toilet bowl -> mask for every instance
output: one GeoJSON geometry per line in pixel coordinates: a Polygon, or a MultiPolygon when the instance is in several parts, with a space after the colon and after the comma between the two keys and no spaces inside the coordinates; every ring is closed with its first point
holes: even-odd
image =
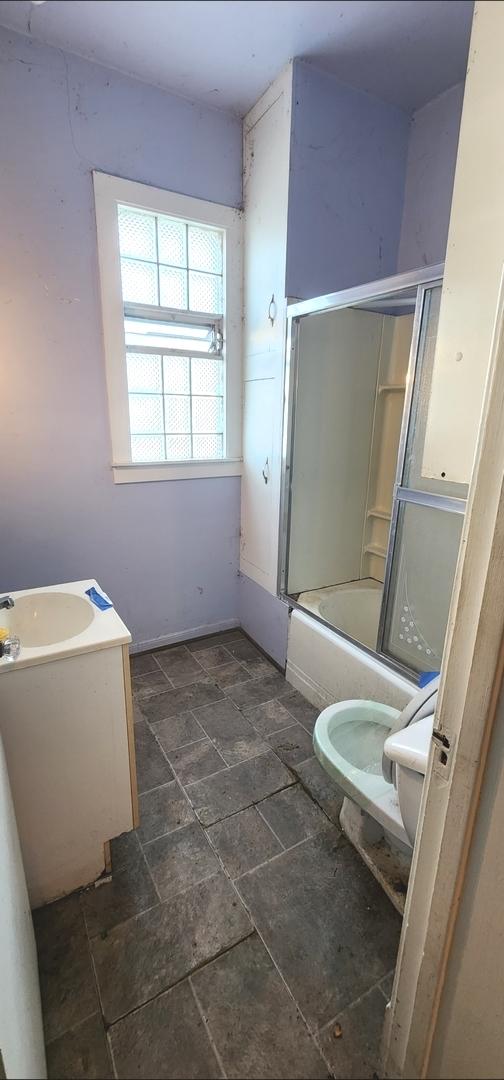
{"type": "Polygon", "coordinates": [[[324,710],[317,719],[313,737],[315,754],[323,767],[350,799],[375,820],[389,837],[412,849],[415,838],[422,791],[432,733],[439,681],[439,676],[415,695],[402,711],[373,701],[349,700],[333,704],[324,710]]]}

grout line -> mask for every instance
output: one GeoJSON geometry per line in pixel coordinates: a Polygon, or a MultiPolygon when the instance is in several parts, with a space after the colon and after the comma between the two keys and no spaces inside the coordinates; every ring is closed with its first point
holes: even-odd
{"type": "MultiPolygon", "coordinates": [[[[175,747],[173,747],[166,749],[162,749],[169,761],[169,755],[177,752],[182,749],[192,746],[197,745],[202,742],[207,741],[208,737],[205,732],[202,737],[179,745],[175,747]]],[[[153,733],[158,740],[159,737],[153,732],[153,733]]]]}
{"type": "Polygon", "coordinates": [[[91,1013],[87,1014],[76,1022],[54,1036],[49,1040],[43,1040],[46,1047],[50,1046],[55,1042],[67,1034],[76,1030],[79,1026],[95,1016],[99,1016],[103,1020],[101,1012],[100,1002],[97,994],[97,1006],[91,1013]]]}
{"type": "Polygon", "coordinates": [[[112,1046],[112,1041],[110,1036],[110,1032],[111,1028],[110,1027],[107,1029],[105,1029],[105,1036],[107,1044],[112,1065],[114,1080],[118,1080],[118,1073],[112,1046]]]}
{"type": "Polygon", "coordinates": [[[255,927],[251,924],[250,930],[236,941],[222,949],[215,955],[197,965],[192,971],[188,972],[174,982],[160,990],[151,997],[130,1009],[126,1012],[117,1017],[109,1023],[104,1018],[104,1024],[107,1032],[119,1022],[137,1013],[147,1005],[173,990],[187,981],[195,974],[214,961],[229,952],[239,944],[253,935],[255,927]]]}
{"type": "Polygon", "coordinates": [[[380,991],[387,1002],[389,1000],[384,993],[381,986],[381,982],[391,973],[389,972],[378,981],[374,983],[355,999],[348,1003],[329,1021],[321,1026],[318,1030],[321,1034],[332,1028],[339,1019],[349,1010],[357,1006],[362,1002],[375,990],[380,991]]]}
{"type": "MultiPolygon", "coordinates": [[[[273,749],[269,746],[261,752],[232,765],[226,765],[227,771],[237,768],[244,764],[257,759],[263,756],[267,753],[274,753],[273,749]]],[[[201,778],[201,780],[194,781],[184,786],[187,788],[192,788],[196,784],[202,783],[206,780],[223,772],[225,770],[216,770],[215,772],[210,774],[206,777],[201,778]]]]}
{"type": "Polygon", "coordinates": [[[270,824],[266,819],[260,809],[260,803],[255,804],[255,808],[259,814],[262,820],[267,826],[279,844],[283,851],[287,850],[285,846],[273,828],[270,824]]]}
{"type": "MultiPolygon", "coordinates": [[[[310,1026],[300,1006],[290,988],[284,976],[254,919],[253,914],[241,894],[235,882],[230,878],[224,866],[224,870],[231,882],[232,886],[235,891],[239,902],[243,905],[249,916],[252,926],[268,955],[296,1010],[299,1014],[307,1030],[308,1037],[313,1040],[323,1060],[328,1067],[328,1075],[332,1076],[332,1072],[329,1061],[326,1058],[315,1036],[314,1032],[310,1026]]],[[[278,856],[274,856],[272,860],[279,857],[286,853],[282,852],[278,856]]]]}
{"type": "Polygon", "coordinates": [[[197,1009],[202,1021],[210,1046],[214,1053],[223,1078],[223,1080],[227,1080],[227,1074],[225,1070],[223,1062],[212,1034],[211,1027],[205,1016],[195,988],[193,984],[191,975],[188,976],[188,981],[197,1009]]]}

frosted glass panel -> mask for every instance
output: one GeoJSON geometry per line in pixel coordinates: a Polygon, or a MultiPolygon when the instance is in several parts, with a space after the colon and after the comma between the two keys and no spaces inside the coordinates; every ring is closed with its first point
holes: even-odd
{"type": "Polygon", "coordinates": [[[191,311],[199,311],[214,314],[221,314],[223,309],[222,296],[222,278],[210,274],[193,271],[189,271],[189,307],[191,311]]]}
{"type": "Polygon", "coordinates": [[[193,357],[191,361],[191,370],[192,392],[195,394],[203,394],[218,395],[223,393],[223,363],[222,359],[211,357],[206,358],[193,357]]]}
{"type": "Polygon", "coordinates": [[[164,388],[166,393],[171,394],[190,394],[190,389],[189,366],[190,362],[188,357],[164,356],[164,388]]]}
{"type": "Polygon", "coordinates": [[[183,309],[187,309],[187,276],[186,271],[164,266],[159,266],[160,293],[160,302],[162,306],[183,309]]]}
{"type": "Polygon", "coordinates": [[[179,221],[160,216],[158,219],[158,256],[160,262],[176,266],[185,267],[187,263],[186,238],[186,226],[184,222],[179,221]]]}
{"type": "Polygon", "coordinates": [[[147,436],[145,435],[132,435],[131,440],[132,462],[150,462],[163,461],[165,457],[164,436],[160,435],[147,436]]]}
{"type": "Polygon", "coordinates": [[[125,207],[119,206],[118,211],[118,218],[120,251],[121,255],[133,258],[156,261],[156,223],[154,215],[138,211],[125,207]]]}
{"type": "Polygon", "coordinates": [[[151,263],[138,261],[127,258],[121,258],[121,268],[123,300],[127,302],[158,305],[159,301],[158,292],[157,266],[151,263]]]}
{"type": "Polygon", "coordinates": [[[185,396],[178,395],[170,396],[165,396],[165,429],[167,433],[174,434],[183,433],[187,434],[191,432],[190,413],[190,398],[185,396]]]}
{"type": "Polygon", "coordinates": [[[189,257],[188,264],[191,269],[205,271],[217,274],[222,274],[222,235],[219,231],[189,226],[189,257]]]}
{"type": "Polygon", "coordinates": [[[191,452],[191,439],[190,435],[166,435],[166,456],[167,460],[188,460],[193,456],[191,452]]]}
{"type": "Polygon", "coordinates": [[[206,459],[221,458],[223,455],[223,439],[222,435],[193,435],[193,456],[197,459],[206,459]]]}
{"type": "Polygon", "coordinates": [[[163,403],[161,395],[133,393],[129,395],[130,429],[132,434],[151,434],[163,432],[163,403]]]}
{"type": "Polygon", "coordinates": [[[390,589],[387,606],[384,640],[384,652],[415,671],[439,670],[441,662],[451,596],[463,522],[463,515],[412,503],[402,503],[399,509],[398,523],[393,556],[390,589]]]}
{"type": "Polygon", "coordinates": [[[192,428],[194,433],[210,434],[222,432],[223,428],[222,397],[192,397],[192,428]]]}
{"type": "Polygon", "coordinates": [[[127,360],[128,389],[130,393],[162,393],[162,385],[161,356],[152,354],[128,353],[127,360]]]}

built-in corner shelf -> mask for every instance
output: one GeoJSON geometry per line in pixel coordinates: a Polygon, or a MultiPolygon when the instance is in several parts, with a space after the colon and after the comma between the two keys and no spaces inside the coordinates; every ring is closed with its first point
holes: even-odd
{"type": "Polygon", "coordinates": [[[404,393],[406,388],[404,384],[382,384],[378,386],[378,393],[399,392],[404,393]]]}
{"type": "Polygon", "coordinates": [[[366,553],[377,556],[381,558],[386,559],[386,549],[380,545],[374,543],[370,543],[364,546],[364,553],[366,553]]]}
{"type": "Polygon", "coordinates": [[[379,507],[373,507],[367,511],[367,517],[376,518],[381,520],[390,521],[391,519],[391,512],[379,507]]]}

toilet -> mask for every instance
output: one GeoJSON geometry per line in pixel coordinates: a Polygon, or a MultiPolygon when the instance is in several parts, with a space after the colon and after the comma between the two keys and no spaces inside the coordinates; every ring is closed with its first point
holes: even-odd
{"type": "Polygon", "coordinates": [[[435,676],[422,690],[418,691],[402,711],[378,702],[362,700],[348,700],[333,704],[322,711],[316,722],[313,738],[315,754],[323,767],[350,799],[383,830],[385,836],[411,852],[415,840],[424,778],[427,765],[439,685],[439,676],[435,676]]]}

